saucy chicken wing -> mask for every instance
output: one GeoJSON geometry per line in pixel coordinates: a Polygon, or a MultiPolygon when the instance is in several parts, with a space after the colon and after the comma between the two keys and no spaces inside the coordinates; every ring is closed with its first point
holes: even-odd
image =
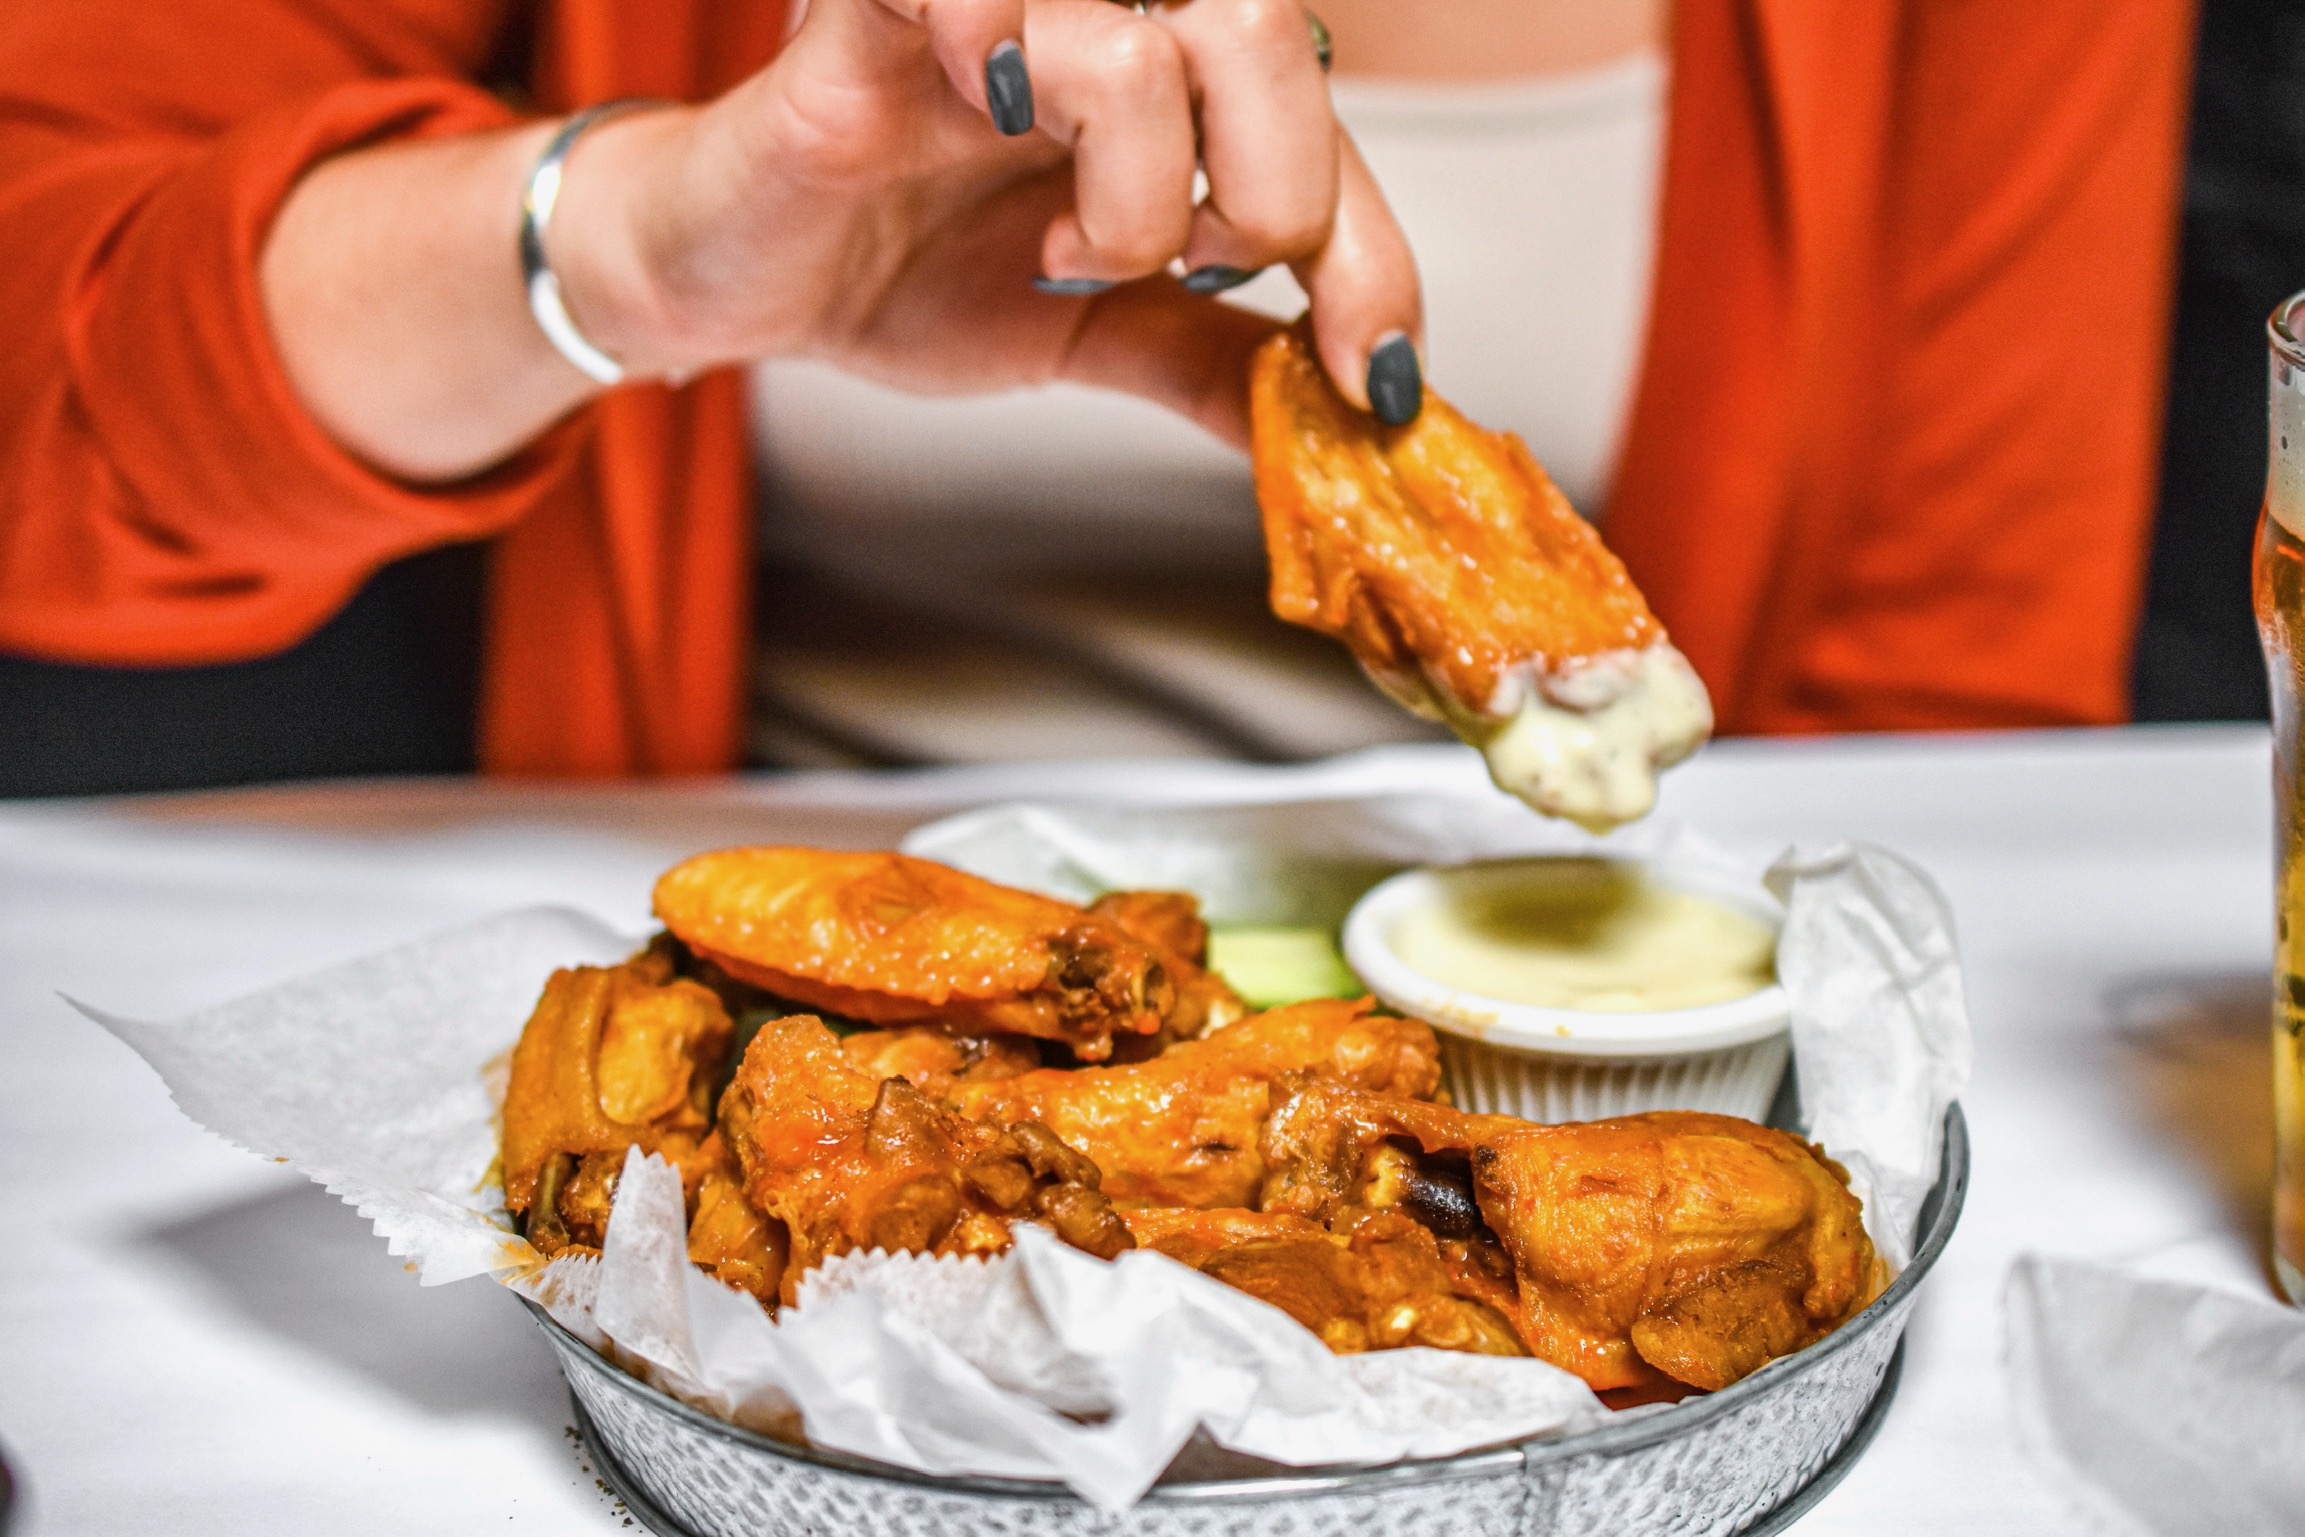
{"type": "Polygon", "coordinates": [[[1139,1246],[1158,1251],[1283,1310],[1339,1354],[1417,1346],[1499,1355],[1526,1355],[1505,1315],[1489,1302],[1461,1292],[1430,1230],[1398,1213],[1364,1213],[1342,1234],[1289,1214],[1234,1209],[1205,1211],[1155,1207],[1122,1213],[1139,1246]]]}
{"type": "Polygon", "coordinates": [[[1134,1243],[1100,1190],[1097,1166],[1039,1124],[1024,1122],[1004,1129],[982,1124],[935,1104],[901,1077],[876,1078],[855,1066],[832,1031],[811,1015],[767,1021],[754,1038],[719,1106],[719,1129],[742,1173],[743,1191],[755,1209],[782,1222],[790,1237],[782,1291],[789,1302],[801,1274],[825,1258],[856,1249],[981,1255],[1007,1249],[1015,1219],[1041,1219],[1073,1245],[1108,1258],[1134,1243]]]}
{"type": "Polygon", "coordinates": [[[1864,1303],[1874,1286],[1874,1255],[1843,1172],[1800,1139],[1744,1120],[1693,1112],[1659,1112],[1586,1123],[1543,1125],[1366,1093],[1315,1081],[1277,1108],[1267,1127],[1264,1208],[1328,1221],[1366,1209],[1446,1208],[1453,1198],[1423,1187],[1468,1186],[1484,1225],[1511,1263],[1514,1296],[1509,1315],[1529,1352],[1575,1373],[1597,1390],[1651,1387],[1663,1379],[1713,1391],[1830,1332],[1864,1303]]]}
{"type": "Polygon", "coordinates": [[[1174,1041],[1202,1035],[1226,1027],[1248,1014],[1248,1007],[1228,983],[1207,966],[1209,931],[1197,898],[1188,893],[1153,890],[1128,890],[1108,893],[1089,905],[1090,914],[1110,921],[1163,956],[1178,999],[1163,1030],[1150,1036],[1127,1037],[1116,1042],[1115,1060],[1140,1060],[1157,1054],[1174,1041]]]}
{"type": "Polygon", "coordinates": [[[741,1173],[717,1128],[699,1149],[700,1174],[690,1205],[688,1259],[728,1285],[748,1292],[773,1308],[776,1303],[790,1252],[785,1224],[761,1213],[744,1194],[741,1173]]]}
{"type": "Polygon", "coordinates": [[[1109,920],[1134,937],[1197,966],[1205,966],[1209,932],[1197,898],[1189,893],[1158,890],[1126,890],[1107,893],[1089,905],[1090,914],[1109,920]]]}
{"type": "Polygon", "coordinates": [[[668,871],[655,890],[655,912],[686,946],[733,976],[815,1008],[877,1024],[931,1023],[965,1034],[1016,1034],[1060,1041],[1086,1062],[1109,1058],[1116,1036],[1197,1035],[1229,993],[1191,961],[1137,937],[1113,918],[903,855],[762,846],[697,855],[668,871]]]}
{"type": "Polygon", "coordinates": [[[1267,1212],[1238,1207],[1200,1208],[1151,1206],[1121,1209],[1121,1217],[1139,1247],[1162,1253],[1196,1270],[1220,1251],[1245,1243],[1272,1241],[1324,1233],[1328,1230],[1306,1218],[1285,1212],[1267,1212]]]}
{"type": "Polygon", "coordinates": [[[1542,811],[1602,827],[1643,815],[1653,803],[1655,773],[1691,753],[1712,729],[1705,690],[1617,559],[1556,488],[1517,436],[1483,431],[1429,390],[1420,416],[1406,427],[1387,428],[1337,395],[1302,328],[1279,334],[1258,351],[1250,372],[1254,471],[1272,573],[1271,606],[1281,618],[1342,639],[1379,686],[1411,710],[1446,722],[1486,754],[1497,783],[1542,811]]]}
{"type": "Polygon", "coordinates": [[[750,1206],[718,1132],[709,1131],[712,1097],[724,1071],[733,1027],[721,997],[702,983],[676,977],[672,947],[661,941],[614,968],[579,967],[553,974],[516,1047],[503,1113],[502,1151],[506,1204],[542,1256],[600,1248],[628,1147],[664,1156],[680,1169],[691,1216],[690,1257],[725,1283],[773,1300],[784,1266],[784,1231],[750,1206]]]}
{"type": "Polygon", "coordinates": [[[705,1169],[698,1150],[711,1125],[711,1099],[725,1066],[733,1026],[721,1001],[708,987],[675,977],[669,947],[658,945],[615,967],[578,967],[553,973],[514,1050],[503,1114],[502,1153],[506,1206],[524,1225],[531,1244],[547,1256],[571,1244],[598,1247],[624,1150],[635,1145],[679,1163],[692,1194],[705,1169]]]}
{"type": "Polygon", "coordinates": [[[1070,1070],[1043,1069],[1014,1076],[948,1082],[937,1091],[964,1116],[998,1124],[1037,1120],[1094,1160],[1103,1172],[1105,1193],[1121,1204],[1196,1207],[1250,1206],[1266,1175],[1258,1138],[1284,1078],[1318,1076],[1380,1092],[1420,1097],[1432,1094],[1438,1083],[1438,1048],[1430,1028],[1419,1021],[1375,1015],[1367,1000],[1314,1000],[1267,1011],[1141,1062],[1070,1070]]]}
{"type": "Polygon", "coordinates": [[[852,1066],[876,1079],[903,1078],[935,1099],[946,1099],[954,1085],[1014,1078],[1042,1068],[1041,1057],[1032,1038],[1017,1036],[964,1036],[924,1025],[854,1032],[842,1039],[842,1052],[852,1066]]]}

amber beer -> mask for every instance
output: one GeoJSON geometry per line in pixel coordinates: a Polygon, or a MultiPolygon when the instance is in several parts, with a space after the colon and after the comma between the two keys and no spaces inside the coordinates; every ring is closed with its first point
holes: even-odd
{"type": "Polygon", "coordinates": [[[2280,305],[2270,321],[2269,470],[2255,556],[2254,604],[2268,669],[2272,710],[2277,841],[2276,926],[2272,1036],[2276,1139],[2273,1226],[2275,1267],[2289,1300],[2305,1306],[2305,776],[2305,523],[2305,313],[2305,293],[2280,305]]]}

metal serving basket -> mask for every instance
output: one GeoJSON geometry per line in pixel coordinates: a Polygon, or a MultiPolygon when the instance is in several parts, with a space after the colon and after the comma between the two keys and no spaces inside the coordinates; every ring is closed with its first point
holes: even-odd
{"type": "Polygon", "coordinates": [[[1274,1537],[1359,1533],[1406,1537],[1704,1537],[1780,1532],[1846,1474],[1872,1438],[1897,1388],[1904,1332],[1921,1284],[1952,1234],[1965,1197],[1970,1151],[1959,1107],[1947,1111],[1940,1176],[1924,1208],[1915,1260],[1877,1301],[1831,1335],[1719,1392],[1579,1435],[1381,1467],[1297,1470],[1271,1476],[1160,1483],[1130,1511],[1108,1514],[1052,1483],[931,1475],[755,1435],[701,1413],[627,1375],[530,1305],[559,1358],[595,1467],[641,1523],[666,1537],[1274,1537]]]}

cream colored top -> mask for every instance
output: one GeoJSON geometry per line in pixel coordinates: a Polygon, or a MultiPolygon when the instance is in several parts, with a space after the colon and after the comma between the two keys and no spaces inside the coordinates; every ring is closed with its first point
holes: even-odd
{"type": "MultiPolygon", "coordinates": [[[[1429,380],[1478,421],[1520,432],[1579,508],[1596,515],[1607,499],[1647,322],[1663,144],[1666,70],[1659,55],[1643,54],[1591,70],[1504,84],[1335,82],[1335,102],[1413,242],[1425,280],[1429,380]]],[[[771,546],[836,550],[860,540],[901,539],[907,529],[965,519],[993,531],[1091,519],[1156,524],[1233,543],[1254,521],[1244,459],[1165,410],[1130,398],[1068,386],[965,399],[909,397],[814,363],[778,361],[755,372],[755,428],[767,493],[771,546]]],[[[1302,294],[1284,271],[1268,272],[1231,298],[1284,318],[1302,310],[1302,294]]]]}

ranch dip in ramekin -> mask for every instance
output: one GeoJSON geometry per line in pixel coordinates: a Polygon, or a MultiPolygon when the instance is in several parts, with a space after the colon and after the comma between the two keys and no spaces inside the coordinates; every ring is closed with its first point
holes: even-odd
{"type": "Polygon", "coordinates": [[[1381,1001],[1432,1024],[1441,1035],[1446,1082],[1459,1106],[1547,1121],[1586,1119],[1650,1109],[1698,1109],[1762,1119],[1774,1096],[1788,1056],[1788,1003],[1773,970],[1780,911],[1761,887],[1735,887],[1661,863],[1561,855],[1409,870],[1370,890],[1348,917],[1343,934],[1347,962],[1381,1001]]]}

